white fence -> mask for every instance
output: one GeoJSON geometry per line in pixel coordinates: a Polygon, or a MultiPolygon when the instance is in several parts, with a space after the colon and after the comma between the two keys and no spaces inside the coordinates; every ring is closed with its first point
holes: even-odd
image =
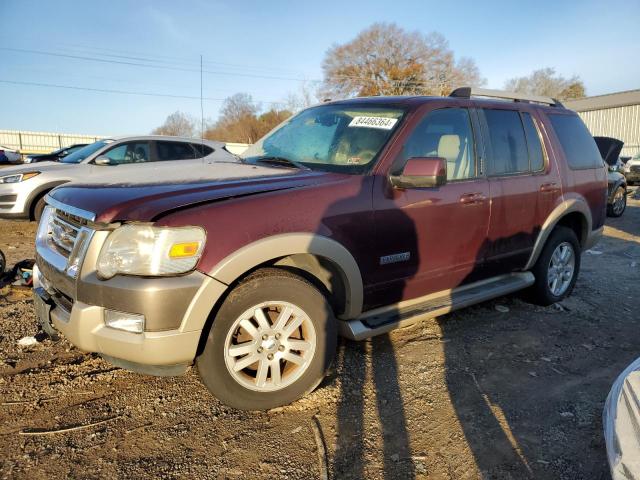
{"type": "Polygon", "coordinates": [[[44,132],[0,130],[0,145],[9,148],[17,150],[22,154],[41,153],[48,153],[63,147],[78,143],[92,143],[103,137],[98,135],[64,134],[44,132]]]}

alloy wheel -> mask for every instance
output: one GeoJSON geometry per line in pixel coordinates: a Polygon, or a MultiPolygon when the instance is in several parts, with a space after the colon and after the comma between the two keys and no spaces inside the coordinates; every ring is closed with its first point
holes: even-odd
{"type": "Polygon", "coordinates": [[[613,202],[613,210],[614,214],[618,216],[622,214],[626,205],[626,194],[624,188],[618,188],[615,194],[613,202]]]}
{"type": "Polygon", "coordinates": [[[547,280],[549,289],[554,296],[559,297],[563,295],[568,289],[574,276],[575,268],[575,254],[573,246],[568,242],[561,242],[555,249],[551,257],[548,268],[547,280]]]}
{"type": "Polygon", "coordinates": [[[302,309],[288,302],[280,301],[272,301],[259,304],[246,310],[233,324],[226,337],[224,350],[225,364],[232,378],[245,387],[255,391],[266,392],[280,390],[292,384],[302,376],[311,363],[316,349],[316,332],[312,321],[302,309]]]}

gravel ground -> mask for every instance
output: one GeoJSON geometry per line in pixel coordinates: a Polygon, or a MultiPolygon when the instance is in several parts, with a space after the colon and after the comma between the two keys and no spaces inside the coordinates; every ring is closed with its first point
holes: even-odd
{"type": "MultiPolygon", "coordinates": [[[[609,220],[604,239],[593,252],[584,253],[581,274],[573,296],[558,305],[542,309],[526,303],[515,295],[447,315],[362,343],[342,342],[334,371],[313,394],[293,405],[263,413],[238,412],[221,405],[200,384],[196,370],[175,378],[146,377],[115,368],[95,355],[81,353],[65,341],[42,340],[30,348],[16,344],[22,336],[38,334],[28,290],[0,290],[0,478],[282,478],[295,479],[322,478],[320,450],[325,449],[328,478],[444,478],[512,478],[609,479],[600,416],[609,387],[619,372],[640,354],[638,302],[640,270],[640,200],[631,200],[623,218],[609,220]]],[[[8,264],[32,255],[34,224],[0,220],[0,248],[8,255],[8,264]]]]}

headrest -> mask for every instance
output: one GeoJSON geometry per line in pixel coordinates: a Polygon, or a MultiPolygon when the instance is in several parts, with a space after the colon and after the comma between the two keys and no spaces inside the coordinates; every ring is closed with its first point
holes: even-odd
{"type": "Polygon", "coordinates": [[[460,152],[460,137],[457,135],[447,134],[449,135],[441,135],[438,145],[438,156],[448,159],[457,159],[460,152]]]}

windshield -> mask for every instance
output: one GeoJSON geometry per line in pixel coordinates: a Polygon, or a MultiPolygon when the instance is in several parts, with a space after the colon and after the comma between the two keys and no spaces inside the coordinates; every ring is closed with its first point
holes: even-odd
{"type": "Polygon", "coordinates": [[[112,140],[101,140],[94,143],[88,145],[66,156],[60,160],[63,163],[79,163],[95,152],[108,144],[112,142],[112,140]]]}
{"type": "Polygon", "coordinates": [[[323,105],[307,109],[284,122],[244,152],[241,157],[250,163],[258,162],[262,159],[285,159],[313,169],[318,170],[357,174],[366,172],[375,162],[378,154],[400,122],[404,113],[403,109],[383,107],[338,105],[323,105]]]}

